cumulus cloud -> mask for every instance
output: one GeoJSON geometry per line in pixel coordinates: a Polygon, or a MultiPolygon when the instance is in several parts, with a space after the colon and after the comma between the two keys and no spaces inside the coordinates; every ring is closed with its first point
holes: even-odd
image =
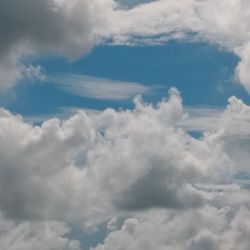
{"type": "Polygon", "coordinates": [[[112,230],[103,244],[96,249],[111,249],[120,244],[125,249],[141,249],[144,245],[156,249],[163,249],[167,246],[171,249],[185,249],[185,245],[192,249],[234,249],[238,243],[241,250],[248,245],[248,237],[244,237],[248,231],[248,220],[244,221],[244,227],[240,226],[249,213],[249,191],[246,185],[234,176],[240,173],[244,179],[249,173],[248,161],[250,145],[248,141],[249,133],[247,127],[250,117],[249,107],[234,97],[230,98],[228,108],[221,114],[217,128],[207,132],[200,138],[191,137],[179,123],[186,115],[179,92],[175,89],[171,89],[168,97],[155,106],[143,102],[139,96],[135,100],[134,110],[117,111],[110,109],[100,112],[90,112],[80,111],[66,120],[50,119],[37,126],[25,122],[22,117],[12,114],[5,109],[0,109],[0,211],[6,223],[15,223],[0,235],[8,235],[25,228],[23,236],[12,246],[6,249],[23,249],[17,245],[33,247],[36,242],[48,241],[39,234],[49,237],[47,233],[43,234],[44,226],[43,222],[49,223],[45,230],[52,227],[53,234],[59,241],[51,239],[54,245],[70,249],[67,244],[78,250],[78,244],[69,242],[65,236],[68,229],[61,230],[66,224],[79,226],[85,230],[94,230],[99,224],[106,223],[112,230]],[[121,217],[127,220],[121,230],[117,228],[121,217]],[[59,233],[54,227],[52,221],[59,221],[59,233]],[[158,231],[155,241],[149,242],[150,234],[155,236],[158,231]],[[231,211],[224,214],[227,208],[231,211]],[[65,224],[60,224],[62,220],[65,224]]]}
{"type": "Polygon", "coordinates": [[[1,157],[1,182],[0,206],[7,217],[21,219],[39,219],[64,216],[75,217],[82,216],[87,218],[96,213],[101,215],[106,210],[116,206],[126,209],[149,208],[153,206],[175,207],[192,206],[200,201],[200,195],[187,185],[210,177],[212,171],[218,164],[220,160],[210,149],[206,142],[194,140],[182,131],[176,130],[175,125],[182,115],[182,109],[181,100],[178,93],[174,90],[168,102],[163,101],[157,108],[145,105],[138,100],[134,111],[116,112],[110,109],[96,115],[89,116],[82,111],[69,119],[62,122],[56,119],[52,119],[45,122],[39,127],[34,127],[24,122],[20,117],[12,115],[5,110],[1,110],[1,116],[0,129],[2,149],[0,153],[1,157]],[[201,155],[197,154],[197,142],[202,153],[201,155]],[[13,158],[12,152],[16,152],[13,158]],[[69,201],[69,195],[73,200],[69,201]]]}
{"type": "Polygon", "coordinates": [[[124,223],[121,229],[110,233],[103,243],[91,250],[104,250],[127,249],[133,250],[140,249],[154,249],[161,250],[165,249],[174,250],[181,250],[185,249],[192,250],[227,250],[239,249],[243,250],[248,249],[250,243],[248,236],[250,231],[249,210],[244,208],[240,209],[236,212],[227,206],[219,209],[211,206],[207,206],[199,209],[176,213],[168,213],[161,211],[154,211],[140,216],[127,219],[124,223]]]}
{"type": "MultiPolygon", "coordinates": [[[[198,183],[206,183],[222,181],[220,175],[221,170],[225,171],[225,175],[231,173],[231,168],[240,170],[242,166],[233,162],[231,151],[227,155],[226,146],[231,144],[224,139],[230,136],[229,130],[219,130],[200,139],[193,138],[177,125],[183,114],[183,109],[179,93],[173,89],[168,100],[161,101],[156,107],[145,104],[138,97],[135,101],[136,105],[134,110],[130,110],[118,112],[111,109],[98,113],[86,114],[83,110],[64,121],[54,119],[48,120],[40,126],[34,126],[23,121],[22,117],[13,115],[2,108],[0,122],[1,165],[0,172],[1,183],[0,206],[4,214],[10,218],[22,219],[67,218],[74,220],[79,216],[85,219],[92,218],[93,214],[98,214],[102,217],[108,210],[112,211],[117,208],[127,210],[135,210],[156,207],[179,208],[198,206],[202,204],[204,198],[194,185],[198,183]]],[[[239,106],[236,99],[228,108],[225,114],[231,117],[226,119],[229,124],[234,121],[235,114],[233,110],[239,108],[246,109],[247,105],[239,106]]],[[[241,139],[235,130],[234,142],[241,139]]]]}

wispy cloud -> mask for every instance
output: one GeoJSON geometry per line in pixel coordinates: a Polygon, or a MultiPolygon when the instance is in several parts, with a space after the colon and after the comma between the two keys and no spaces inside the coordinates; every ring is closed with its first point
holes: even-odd
{"type": "Polygon", "coordinates": [[[186,113],[183,116],[178,125],[184,128],[185,130],[190,131],[212,131],[218,129],[219,123],[222,117],[224,110],[221,108],[217,107],[186,107],[185,109],[186,113]]]}
{"type": "Polygon", "coordinates": [[[178,123],[178,126],[182,127],[186,131],[208,132],[221,131],[227,131],[225,137],[235,137],[247,140],[249,140],[250,136],[249,127],[249,114],[250,112],[248,108],[240,101],[235,98],[230,98],[228,102],[236,102],[236,104],[231,103],[225,110],[220,107],[184,107],[185,112],[182,117],[178,123]],[[240,112],[231,109],[232,104],[234,106],[238,106],[245,111],[240,112]]]}
{"type": "Polygon", "coordinates": [[[108,79],[91,76],[83,75],[71,74],[69,75],[62,74],[53,76],[48,79],[51,82],[57,87],[71,94],[79,96],[97,99],[106,100],[124,100],[132,98],[138,94],[148,94],[154,92],[155,88],[156,90],[160,86],[152,88],[138,83],[130,82],[116,81],[108,79]]]}

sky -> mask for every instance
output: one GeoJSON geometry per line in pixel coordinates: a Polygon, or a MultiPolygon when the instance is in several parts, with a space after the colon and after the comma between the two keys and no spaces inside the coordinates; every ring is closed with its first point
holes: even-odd
{"type": "Polygon", "coordinates": [[[152,250],[248,250],[250,245],[250,170],[249,166],[250,144],[249,122],[250,118],[250,3],[245,0],[33,0],[0,0],[0,250],[152,250]]]}

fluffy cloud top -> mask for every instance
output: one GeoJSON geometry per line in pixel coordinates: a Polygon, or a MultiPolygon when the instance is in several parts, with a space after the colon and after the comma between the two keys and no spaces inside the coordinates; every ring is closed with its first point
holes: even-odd
{"type": "Polygon", "coordinates": [[[153,249],[162,250],[166,249],[173,250],[227,250],[239,249],[246,250],[249,246],[249,241],[248,237],[250,230],[249,211],[245,209],[241,209],[236,213],[229,208],[225,207],[219,209],[207,206],[200,209],[174,213],[165,213],[161,211],[156,211],[142,215],[136,218],[130,218],[125,221],[121,229],[110,233],[104,243],[91,250],[106,250],[127,249],[132,250],[143,249],[148,250],[153,249]]]}
{"type": "Polygon", "coordinates": [[[248,162],[249,142],[248,131],[244,128],[249,122],[250,108],[234,97],[230,99],[230,104],[220,118],[220,125],[216,131],[207,133],[201,138],[197,139],[190,136],[178,125],[184,114],[181,98],[176,89],[170,89],[170,97],[155,106],[144,104],[138,96],[135,100],[135,110],[119,111],[109,109],[100,113],[86,114],[83,110],[66,120],[51,119],[38,126],[24,122],[20,116],[16,116],[3,109],[0,112],[0,209],[5,225],[1,235],[6,235],[0,244],[9,244],[5,249],[33,249],[35,245],[51,236],[41,230],[39,222],[49,223],[46,230],[52,226],[52,232],[56,239],[52,241],[55,247],[48,245],[47,249],[79,249],[77,242],[70,243],[65,234],[65,229],[61,230],[61,220],[68,224],[81,226],[86,230],[93,229],[102,223],[107,223],[115,215],[122,218],[128,218],[123,227],[109,234],[103,245],[99,245],[97,249],[117,249],[118,245],[125,249],[155,248],[184,249],[187,244],[192,249],[234,249],[236,245],[242,250],[249,246],[247,234],[249,225],[245,218],[249,212],[249,191],[235,181],[235,174],[249,172],[248,162]],[[24,235],[14,244],[4,240],[20,229],[24,228],[24,235]],[[155,235],[158,229],[159,234],[153,243],[149,243],[149,235],[155,235]],[[52,221],[59,221],[59,232],[55,231],[52,221]],[[7,223],[18,223],[9,227],[7,223]],[[244,227],[240,226],[244,220],[244,227]],[[167,237],[169,231],[171,236],[167,237]]]}
{"type": "Polygon", "coordinates": [[[87,220],[104,216],[108,212],[117,208],[134,210],[155,207],[167,207],[180,208],[200,205],[202,201],[201,194],[190,186],[201,180],[206,182],[212,178],[212,171],[218,166],[218,162],[223,161],[216,153],[215,157],[206,142],[196,140],[187,135],[184,131],[175,129],[175,125],[182,115],[181,99],[174,89],[169,101],[160,103],[158,107],[145,106],[137,98],[135,111],[116,112],[110,109],[100,114],[89,116],[82,111],[64,122],[54,119],[47,121],[40,127],[34,127],[23,122],[21,118],[11,115],[6,110],[1,111],[0,136],[3,147],[0,153],[2,167],[0,171],[1,180],[0,206],[7,217],[18,219],[24,219],[65,218],[70,221],[82,219],[87,220]],[[197,147],[202,151],[202,155],[196,154],[197,147]],[[15,158],[11,155],[15,151],[15,158]]]}

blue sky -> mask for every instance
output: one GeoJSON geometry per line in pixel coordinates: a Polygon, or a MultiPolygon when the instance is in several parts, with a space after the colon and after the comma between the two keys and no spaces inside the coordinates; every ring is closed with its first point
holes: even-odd
{"type": "MultiPolygon", "coordinates": [[[[69,75],[74,74],[91,76],[119,81],[140,83],[146,86],[159,86],[159,89],[142,95],[145,101],[156,103],[165,96],[169,88],[174,86],[181,92],[185,105],[190,106],[226,106],[228,97],[235,95],[244,100],[247,104],[249,99],[247,94],[234,76],[234,71],[239,59],[233,54],[214,46],[203,43],[168,42],[164,45],[158,46],[143,46],[139,47],[123,46],[101,46],[97,47],[85,57],[73,62],[57,57],[47,57],[31,62],[35,65],[40,65],[44,73],[49,76],[61,74],[69,75]]],[[[102,110],[109,107],[117,109],[131,108],[133,105],[131,97],[126,100],[103,100],[96,98],[92,98],[80,97],[56,87],[51,83],[50,79],[41,81],[36,79],[25,79],[10,93],[8,92],[3,95],[0,100],[3,106],[15,113],[19,113],[25,115],[35,115],[52,114],[66,107],[95,109],[102,110]]]]}

